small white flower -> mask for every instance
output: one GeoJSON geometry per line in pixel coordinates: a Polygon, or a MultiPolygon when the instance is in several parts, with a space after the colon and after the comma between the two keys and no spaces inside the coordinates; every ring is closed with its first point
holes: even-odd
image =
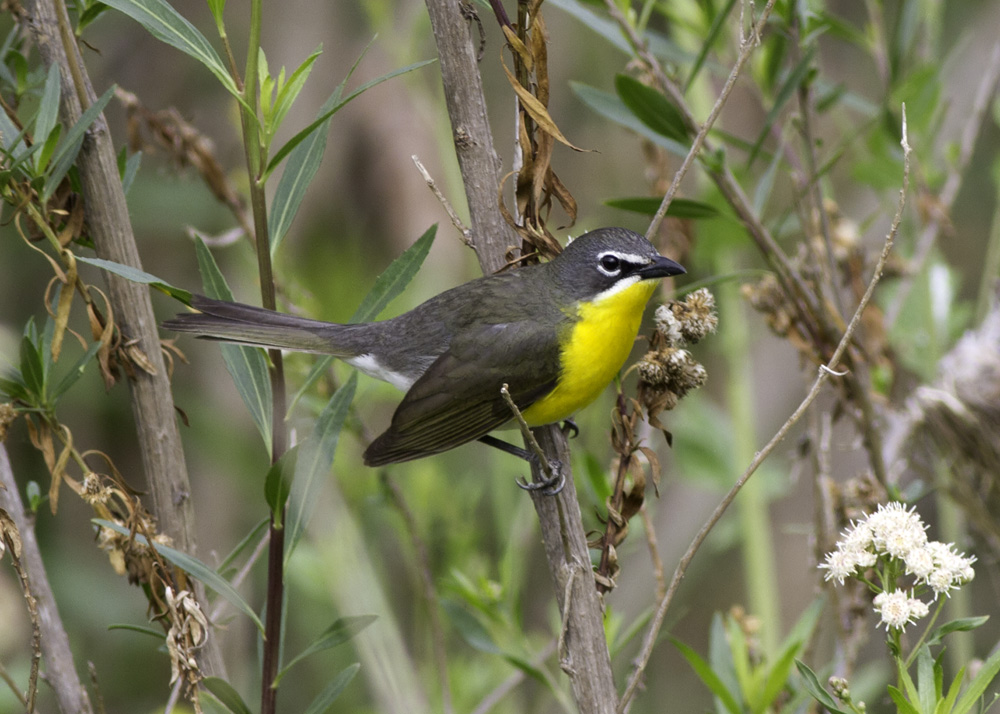
{"type": "Polygon", "coordinates": [[[907,572],[915,576],[920,579],[926,579],[935,568],[935,560],[930,550],[925,547],[912,549],[904,558],[906,566],[907,572]]]}
{"type": "Polygon", "coordinates": [[[825,562],[818,566],[828,570],[824,580],[837,580],[840,585],[843,585],[846,578],[853,574],[857,567],[857,563],[854,552],[837,549],[827,554],[825,562]]]}
{"type": "Polygon", "coordinates": [[[912,619],[918,619],[927,616],[929,613],[929,607],[927,603],[915,598],[911,598],[908,603],[912,619]]]}
{"type": "Polygon", "coordinates": [[[867,520],[858,523],[845,531],[837,545],[842,548],[849,550],[861,551],[866,550],[873,545],[873,535],[867,520]]]}
{"type": "Polygon", "coordinates": [[[911,606],[912,599],[903,591],[898,590],[890,592],[884,592],[877,595],[873,601],[876,610],[881,616],[880,624],[885,624],[887,628],[904,629],[914,618],[911,606]]]}

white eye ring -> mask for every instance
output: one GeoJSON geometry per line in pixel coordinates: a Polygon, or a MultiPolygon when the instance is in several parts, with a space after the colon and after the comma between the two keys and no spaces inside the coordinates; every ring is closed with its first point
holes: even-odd
{"type": "Polygon", "coordinates": [[[615,253],[604,253],[599,256],[599,260],[598,269],[607,276],[612,277],[621,274],[621,259],[615,253]]]}

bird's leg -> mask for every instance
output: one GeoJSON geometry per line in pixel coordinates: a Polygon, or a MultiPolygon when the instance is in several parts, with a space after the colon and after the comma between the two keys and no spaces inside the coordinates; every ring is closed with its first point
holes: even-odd
{"type": "Polygon", "coordinates": [[[579,427],[572,418],[567,418],[561,422],[560,428],[563,433],[571,438],[575,438],[579,435],[580,431],[579,427]]]}
{"type": "MultiPolygon", "coordinates": [[[[547,472],[552,475],[536,482],[529,482],[519,479],[515,481],[520,488],[529,491],[537,491],[545,495],[557,495],[565,485],[565,475],[563,471],[561,462],[557,460],[552,460],[547,463],[548,469],[542,468],[543,472],[547,472]]],[[[479,441],[495,448],[522,459],[532,465],[539,465],[539,457],[533,453],[490,435],[479,437],[479,441]]]]}

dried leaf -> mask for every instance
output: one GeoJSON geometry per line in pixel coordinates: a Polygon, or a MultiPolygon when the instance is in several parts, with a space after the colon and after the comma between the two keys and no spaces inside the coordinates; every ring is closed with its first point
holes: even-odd
{"type": "Polygon", "coordinates": [[[63,342],[75,293],[74,288],[77,278],[77,265],[72,253],[68,251],[63,251],[63,256],[69,265],[66,276],[67,281],[61,284],[58,303],[56,310],[51,348],[52,359],[53,363],[57,363],[60,355],[63,342]]]}
{"type": "Polygon", "coordinates": [[[569,142],[559,129],[549,114],[547,108],[527,89],[522,86],[503,61],[501,65],[522,106],[535,122],[541,130],[549,134],[568,147],[579,152],[587,151],[569,142]]]}
{"type": "Polygon", "coordinates": [[[19,531],[13,519],[6,510],[0,508],[0,540],[5,540],[9,545],[13,556],[16,560],[20,560],[22,549],[22,543],[19,531]]]}
{"type": "Polygon", "coordinates": [[[534,68],[532,54],[517,35],[512,26],[503,26],[502,30],[511,50],[524,65],[528,72],[532,72],[534,68]]]}

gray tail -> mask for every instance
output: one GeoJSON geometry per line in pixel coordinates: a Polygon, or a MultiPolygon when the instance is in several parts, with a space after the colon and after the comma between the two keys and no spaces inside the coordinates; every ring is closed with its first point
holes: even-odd
{"type": "Polygon", "coordinates": [[[350,345],[352,329],[361,326],[348,326],[302,318],[240,303],[217,300],[194,294],[191,305],[200,312],[180,314],[162,324],[163,328],[179,332],[195,333],[201,338],[256,346],[335,355],[345,357],[358,354],[350,345]]]}

